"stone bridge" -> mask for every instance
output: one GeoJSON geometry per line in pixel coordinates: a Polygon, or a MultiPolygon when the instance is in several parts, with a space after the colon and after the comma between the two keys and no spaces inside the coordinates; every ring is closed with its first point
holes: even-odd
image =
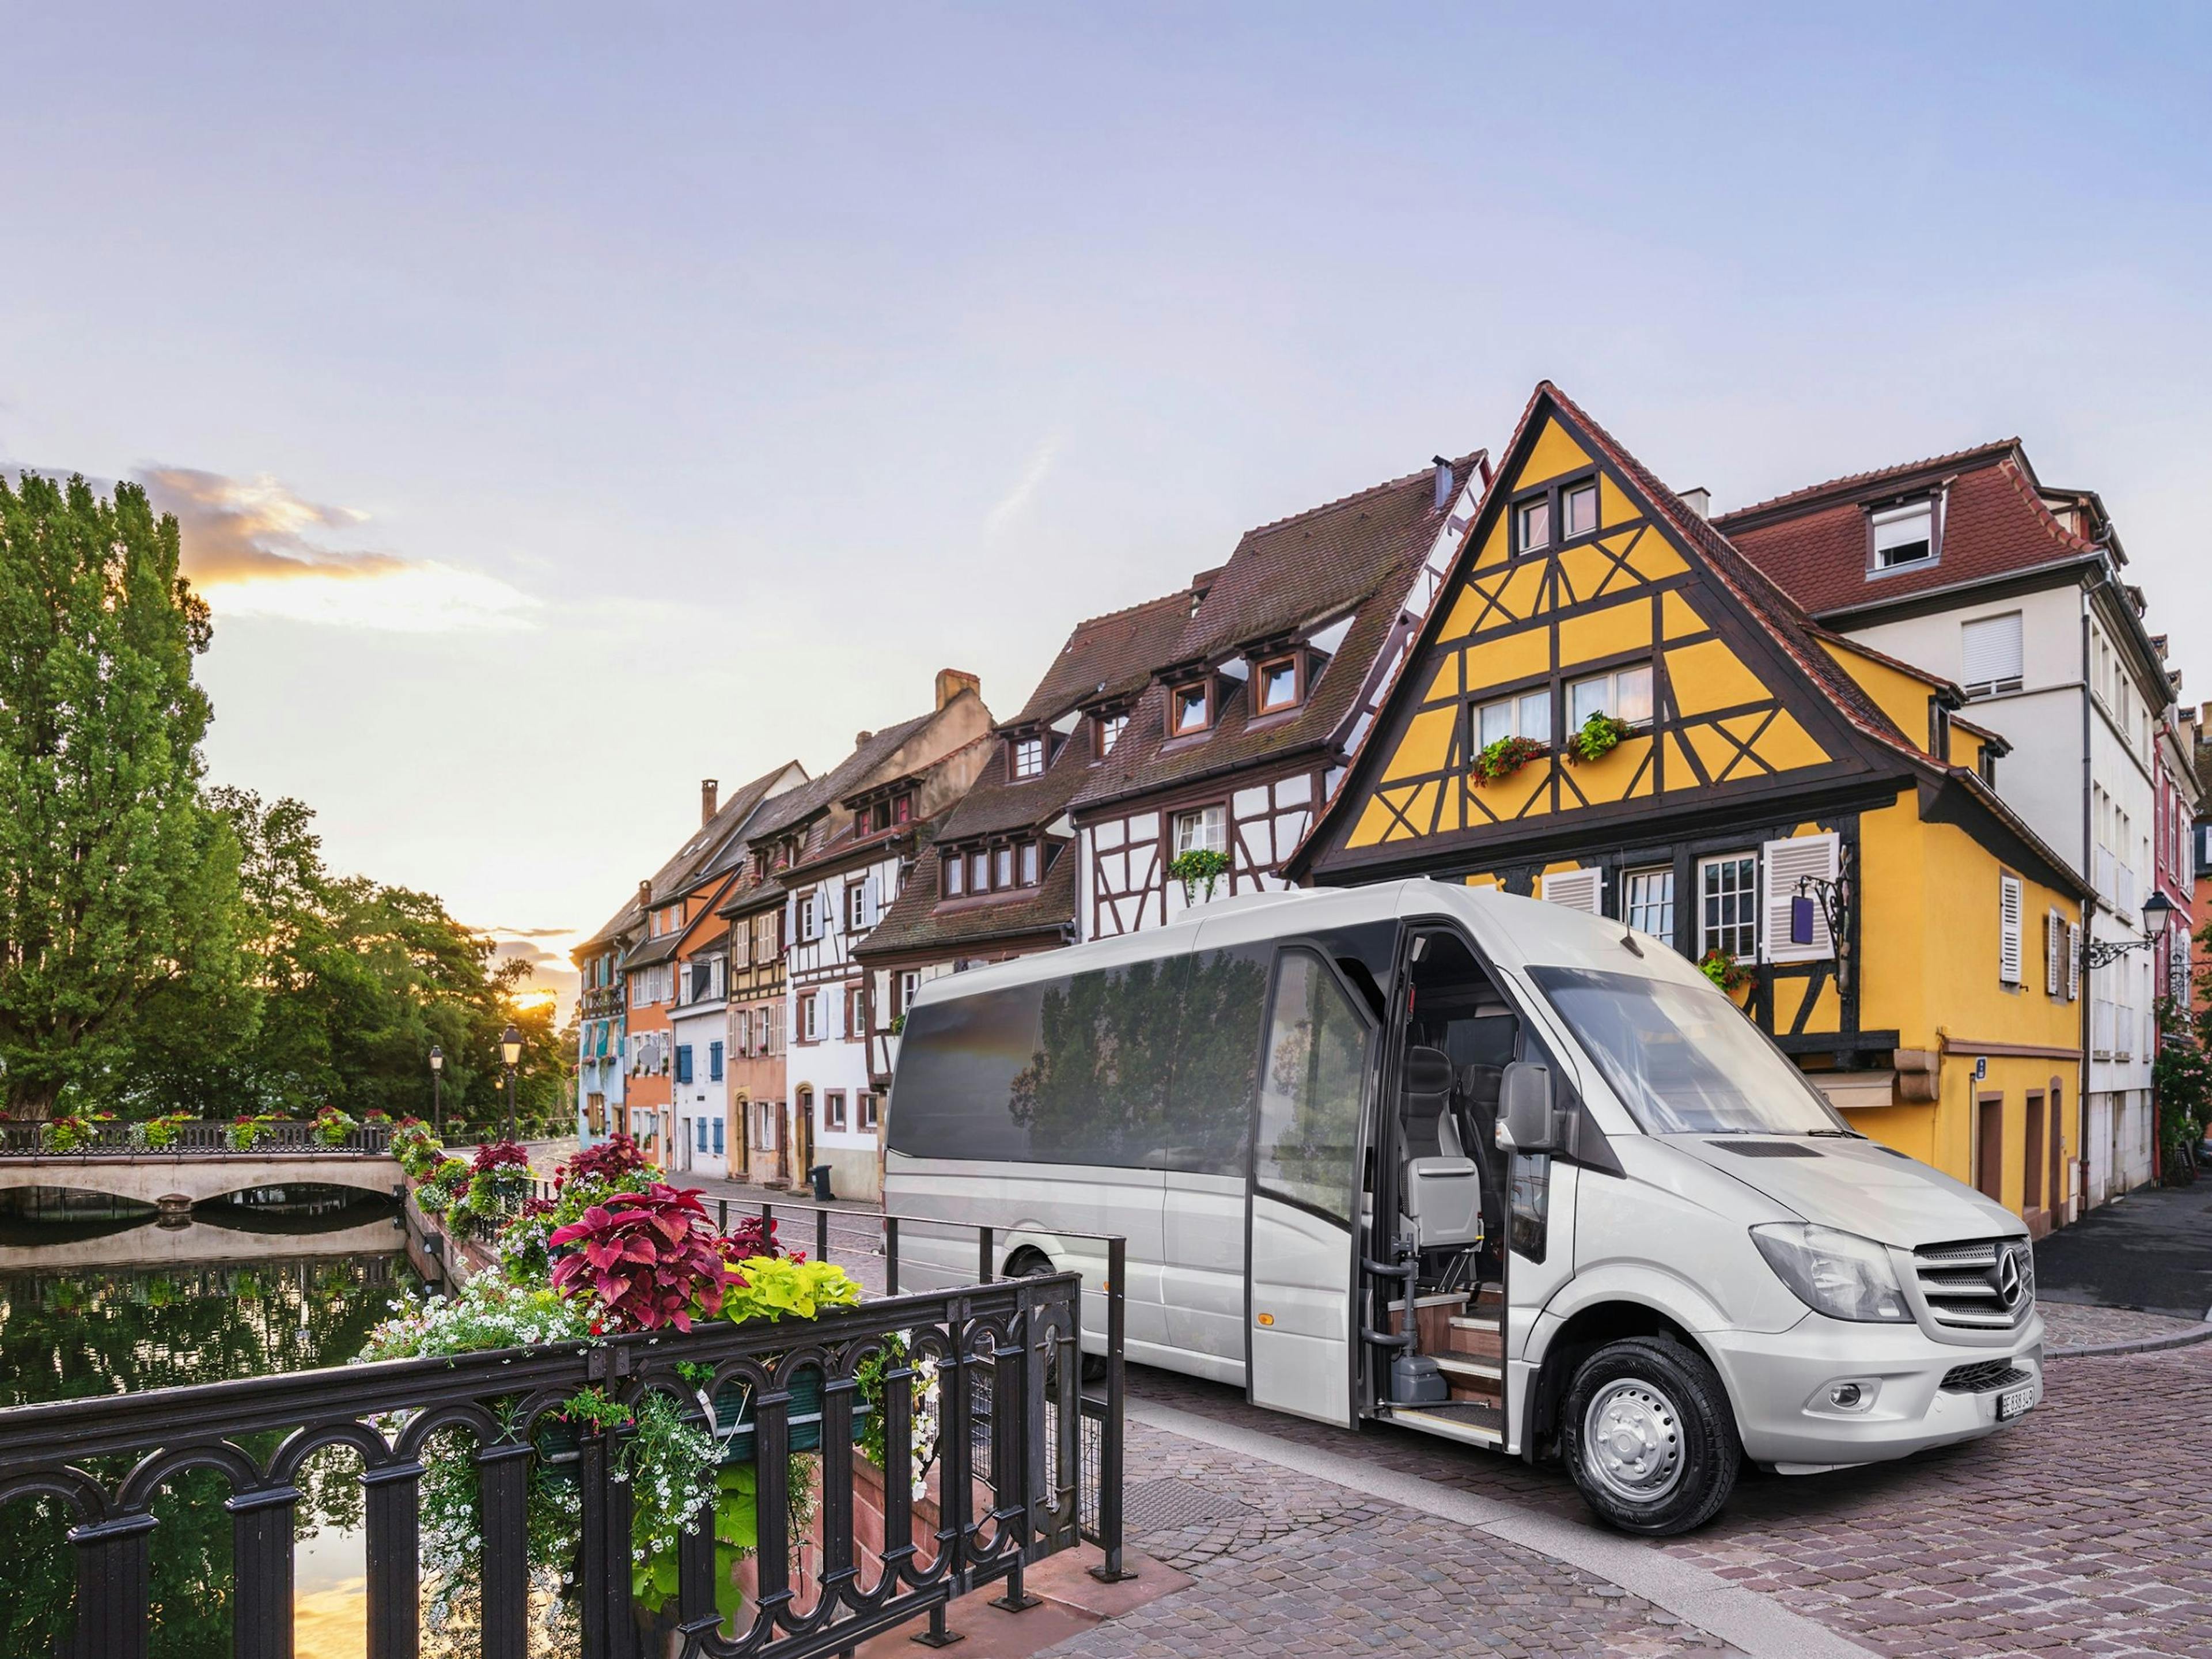
{"type": "Polygon", "coordinates": [[[35,1188],[64,1188],[173,1208],[254,1188],[307,1185],[353,1188],[389,1197],[404,1181],[399,1164],[388,1154],[319,1149],[294,1152],[283,1151],[104,1153],[85,1156],[44,1155],[0,1157],[0,1191],[35,1188]]]}

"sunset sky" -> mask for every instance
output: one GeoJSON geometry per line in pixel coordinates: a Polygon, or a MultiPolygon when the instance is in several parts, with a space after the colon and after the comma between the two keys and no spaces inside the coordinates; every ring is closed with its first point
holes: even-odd
{"type": "Polygon", "coordinates": [[[1507,435],[1535,380],[1552,376],[1674,486],[1708,485],[1718,511],[1808,481],[2019,434],[2046,482],[2102,491],[2195,697],[2212,696],[2212,595],[2199,502],[2212,422],[2205,277],[2212,247],[2212,10],[1974,7],[1482,9],[1479,7],[229,7],[219,22],[157,6],[14,9],[0,133],[0,465],[139,480],[185,523],[188,566],[215,605],[213,778],[313,804],[333,865],[439,892],[462,919],[552,957],[599,923],[695,823],[702,775],[732,786],[791,757],[824,769],[854,738],[920,710],[939,665],[975,670],[994,709],[1016,709],[1073,620],[1166,591],[1225,556],[1242,529],[1507,435]]]}

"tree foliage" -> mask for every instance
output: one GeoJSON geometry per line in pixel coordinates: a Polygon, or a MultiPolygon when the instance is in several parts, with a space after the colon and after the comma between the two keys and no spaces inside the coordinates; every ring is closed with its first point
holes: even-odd
{"type": "Polygon", "coordinates": [[[125,483],[103,501],[78,477],[64,485],[27,473],[14,489],[0,478],[0,1060],[10,1113],[45,1117],[65,1089],[99,1090],[129,1058],[138,1028],[159,1002],[185,996],[227,1011],[238,1006],[237,848],[226,820],[202,800],[200,744],[212,711],[191,676],[191,659],[210,643],[208,612],[179,574],[177,521],[153,515],[143,491],[125,483]]]}
{"type": "Polygon", "coordinates": [[[458,923],[434,896],[326,869],[311,809],[298,800],[204,786],[200,750],[212,713],[191,671],[211,638],[208,611],[179,574],[177,521],[153,516],[142,490],[123,483],[105,501],[77,477],[65,486],[27,474],[15,489],[0,479],[0,1100],[9,1115],[39,1118],[100,1105],[148,1118],[179,1109],[225,1120],[243,1113],[311,1117],[322,1107],[431,1115],[430,1048],[443,1051],[442,1104],[447,1122],[481,1129],[501,1121],[499,1034],[512,1019],[526,1039],[516,1104],[524,1126],[561,1116],[563,1061],[550,1008],[515,1002],[527,965],[495,960],[492,941],[458,923]]]}

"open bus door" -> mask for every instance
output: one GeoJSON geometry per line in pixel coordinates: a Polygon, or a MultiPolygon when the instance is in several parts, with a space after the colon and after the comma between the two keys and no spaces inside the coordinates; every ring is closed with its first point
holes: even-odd
{"type": "Polygon", "coordinates": [[[1355,1308],[1362,1130],[1378,1029],[1367,1005],[1321,948],[1292,943],[1277,951],[1266,1030],[1248,1206],[1248,1393],[1254,1404],[1341,1425],[1353,1424],[1359,1324],[1355,1308]]]}

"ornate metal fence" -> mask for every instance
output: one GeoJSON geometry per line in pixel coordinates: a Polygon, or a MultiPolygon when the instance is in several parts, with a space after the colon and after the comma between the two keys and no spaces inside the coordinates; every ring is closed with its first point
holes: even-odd
{"type": "Polygon", "coordinates": [[[195,1120],[178,1125],[173,1143],[157,1147],[147,1145],[145,1123],[120,1121],[90,1124],[88,1140],[62,1152],[44,1146],[43,1125],[28,1122],[0,1123],[0,1158],[152,1157],[216,1155],[258,1158],[272,1153],[385,1155],[388,1150],[388,1131],[381,1127],[357,1127],[335,1146],[319,1139],[314,1122],[305,1121],[277,1121],[258,1126],[252,1146],[241,1148],[231,1145],[232,1124],[213,1120],[195,1120]]]}
{"type": "Polygon", "coordinates": [[[753,1656],[771,1659],[845,1652],[876,1632],[927,1618],[923,1641],[947,1640],[946,1605],[975,1587],[1003,1581],[1002,1606],[1024,1607],[1024,1567],[1096,1531],[1087,1517],[1113,1510],[1118,1570],[1119,1470],[1085,1455],[1079,1432],[1090,1418],[1118,1437],[1118,1404],[1080,1400],[1080,1280],[1070,1273],[873,1301],[810,1322],[704,1327],[689,1334],[619,1337],[594,1344],[395,1362],[0,1410],[0,1504],[43,1496],[70,1511],[76,1573],[77,1659],[145,1659],[149,1639],[149,1560],[161,1544],[155,1495],[185,1472],[212,1468],[228,1486],[234,1545],[234,1650],[240,1659],[277,1659],[292,1652],[294,1523],[303,1463],[321,1448],[349,1447],[362,1462],[369,1659],[416,1659],[422,1596],[422,1492],[430,1442],[456,1431],[472,1437],[481,1540],[479,1644],[483,1659],[525,1659],[533,1614],[533,1566],[564,1571],[584,1653],[598,1659],[753,1656]],[[559,1415],[571,1397],[592,1387],[633,1405],[654,1390],[722,1431],[723,1459],[753,1467],[758,1533],[744,1586],[718,1581],[712,1508],[677,1546],[677,1594],[655,1620],[634,1606],[630,1488],[622,1475],[627,1429],[578,1426],[559,1415]],[[557,1469],[580,1497],[581,1541],[573,1561],[533,1562],[527,1510],[534,1471],[557,1469]],[[802,1531],[793,1528],[789,1486],[793,1451],[818,1455],[818,1504],[802,1531]],[[875,1471],[855,1449],[872,1407],[862,1366],[881,1362],[882,1468],[875,1471]],[[933,1460],[915,1483],[917,1395],[938,1418],[933,1460]]]}

